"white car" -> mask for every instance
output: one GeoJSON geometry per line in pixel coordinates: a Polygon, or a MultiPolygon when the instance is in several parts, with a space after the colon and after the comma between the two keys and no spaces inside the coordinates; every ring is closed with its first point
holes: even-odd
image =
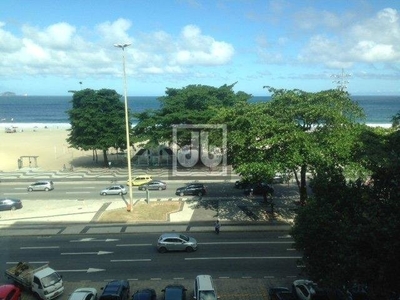
{"type": "Polygon", "coordinates": [[[89,288],[81,288],[77,289],[72,293],[68,299],[69,300],[97,300],[97,291],[95,288],[91,288],[87,287],[89,288]]]}

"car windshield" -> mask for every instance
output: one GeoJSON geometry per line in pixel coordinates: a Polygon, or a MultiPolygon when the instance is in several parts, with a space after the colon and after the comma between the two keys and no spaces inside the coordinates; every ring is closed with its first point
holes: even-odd
{"type": "Polygon", "coordinates": [[[58,273],[53,273],[49,275],[43,278],[42,278],[41,282],[42,280],[43,287],[47,287],[52,285],[56,283],[61,280],[61,278],[58,273]]]}
{"type": "Polygon", "coordinates": [[[200,291],[199,294],[199,300],[215,300],[217,299],[214,291],[200,291]]]}
{"type": "Polygon", "coordinates": [[[188,242],[189,241],[189,237],[185,235],[181,234],[180,235],[179,237],[184,240],[188,242]]]}

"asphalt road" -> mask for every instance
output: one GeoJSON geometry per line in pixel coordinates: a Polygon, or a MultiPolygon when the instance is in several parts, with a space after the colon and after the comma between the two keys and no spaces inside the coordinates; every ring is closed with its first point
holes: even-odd
{"type": "Polygon", "coordinates": [[[114,278],[126,278],[133,281],[157,278],[165,280],[177,278],[194,278],[199,274],[210,274],[216,278],[284,278],[298,275],[300,269],[297,263],[301,255],[292,248],[292,239],[288,238],[285,232],[249,232],[243,233],[231,232],[218,235],[211,233],[196,233],[190,234],[197,239],[199,244],[199,249],[194,253],[178,252],[158,253],[155,247],[159,234],[155,233],[138,234],[98,235],[92,237],[77,235],[45,237],[41,236],[35,237],[3,238],[0,248],[2,266],[3,270],[21,261],[27,261],[35,265],[48,263],[62,275],[66,281],[103,281],[114,278]]]}
{"type": "MultiPolygon", "coordinates": [[[[37,199],[46,200],[76,200],[77,198],[94,199],[116,198],[121,196],[115,195],[101,196],[100,191],[109,186],[115,184],[120,184],[125,185],[125,182],[119,182],[113,183],[109,181],[94,181],[90,180],[72,181],[64,181],[54,181],[54,190],[48,192],[40,191],[28,192],[27,189],[29,183],[23,182],[2,182],[0,189],[0,197],[4,197],[19,198],[25,200],[33,200],[37,199]]],[[[205,184],[207,188],[207,196],[222,197],[238,197],[243,195],[243,191],[239,189],[234,188],[233,183],[227,182],[206,182],[205,184]]],[[[167,181],[167,189],[162,191],[150,191],[150,198],[171,198],[176,197],[175,192],[178,187],[184,186],[190,181],[167,181]]],[[[138,191],[138,187],[133,187],[133,195],[135,199],[146,197],[146,191],[138,191]]]]}

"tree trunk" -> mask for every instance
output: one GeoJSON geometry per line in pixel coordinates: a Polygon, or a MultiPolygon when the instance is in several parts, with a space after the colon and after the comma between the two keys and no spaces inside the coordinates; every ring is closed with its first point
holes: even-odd
{"type": "Polygon", "coordinates": [[[306,165],[302,165],[301,167],[300,174],[300,184],[299,188],[300,198],[300,205],[304,206],[306,202],[307,198],[307,184],[306,175],[307,167],[306,165]]]}
{"type": "Polygon", "coordinates": [[[107,167],[109,166],[108,161],[107,152],[108,151],[103,149],[104,166],[107,167]]]}

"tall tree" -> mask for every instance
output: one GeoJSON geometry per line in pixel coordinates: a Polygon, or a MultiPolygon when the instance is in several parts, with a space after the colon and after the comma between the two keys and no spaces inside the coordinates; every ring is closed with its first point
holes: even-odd
{"type": "Polygon", "coordinates": [[[349,182],[343,174],[342,169],[337,166],[327,167],[325,172],[319,172],[313,180],[313,195],[306,206],[299,209],[293,226],[292,235],[295,241],[295,247],[303,253],[305,269],[311,278],[326,286],[339,287],[344,286],[349,287],[355,282],[367,284],[371,299],[389,299],[390,292],[400,293],[399,283],[400,254],[398,250],[400,246],[400,217],[400,131],[393,130],[369,128],[365,126],[353,154],[370,172],[371,176],[369,181],[358,180],[349,182]]]}
{"type": "Polygon", "coordinates": [[[108,167],[108,161],[107,152],[110,147],[126,149],[125,117],[124,104],[121,100],[121,96],[113,90],[107,89],[96,90],[88,89],[73,92],[72,107],[67,113],[68,113],[71,126],[69,135],[67,140],[73,148],[85,150],[102,150],[104,165],[108,167]]]}
{"type": "MultiPolygon", "coordinates": [[[[224,85],[218,88],[210,86],[200,85],[190,85],[181,89],[171,88],[167,88],[165,96],[159,98],[160,105],[160,109],[156,110],[150,110],[134,115],[138,119],[138,123],[134,129],[134,136],[135,142],[142,142],[144,146],[151,147],[157,146],[161,143],[170,143],[172,140],[172,125],[205,124],[210,124],[210,121],[216,113],[217,110],[223,107],[229,107],[239,103],[245,103],[249,100],[251,96],[243,92],[234,93],[233,88],[235,84],[231,85],[224,85]]],[[[185,146],[190,140],[190,136],[182,136],[178,143],[185,146]]]]}
{"type": "Polygon", "coordinates": [[[242,175],[249,176],[256,174],[259,179],[271,177],[275,171],[288,172],[294,174],[299,190],[301,204],[305,203],[307,196],[307,172],[313,172],[328,165],[342,165],[351,161],[351,147],[355,137],[353,129],[356,125],[356,120],[363,116],[362,109],[350,99],[346,92],[335,90],[331,90],[314,93],[310,93],[298,90],[281,90],[269,88],[272,95],[271,101],[259,104],[250,104],[246,106],[236,107],[220,112],[219,117],[228,123],[229,136],[228,140],[232,164],[242,175]]]}

